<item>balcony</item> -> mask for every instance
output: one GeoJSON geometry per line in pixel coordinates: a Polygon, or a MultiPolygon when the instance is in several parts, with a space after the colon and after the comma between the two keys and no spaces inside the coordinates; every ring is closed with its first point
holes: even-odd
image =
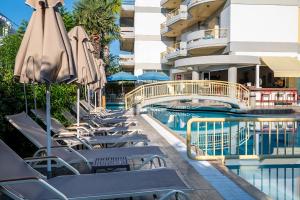
{"type": "Polygon", "coordinates": [[[173,61],[182,57],[188,56],[187,55],[186,42],[180,42],[175,44],[171,47],[167,47],[167,51],[161,53],[161,62],[166,64],[170,64],[173,61]]]}
{"type": "Polygon", "coordinates": [[[188,11],[191,15],[191,18],[194,20],[198,21],[202,21],[213,15],[219,8],[225,4],[226,0],[191,0],[187,7],[188,11]]]}
{"type": "Polygon", "coordinates": [[[120,17],[134,17],[134,13],[135,7],[134,9],[135,4],[135,0],[123,0],[122,3],[120,15],[120,17]]]}
{"type": "Polygon", "coordinates": [[[120,57],[119,60],[119,65],[124,66],[134,66],[134,55],[132,54],[126,54],[118,56],[120,57]]]}
{"type": "Polygon", "coordinates": [[[174,9],[179,7],[182,1],[183,0],[161,0],[160,4],[161,6],[162,7],[168,9],[174,9]]]}
{"type": "Polygon", "coordinates": [[[133,39],[135,36],[134,31],[134,27],[120,27],[120,30],[122,39],[133,39]]]}
{"type": "Polygon", "coordinates": [[[119,58],[119,65],[122,66],[123,69],[133,68],[135,63],[134,59],[134,55],[130,54],[126,55],[128,54],[124,55],[126,54],[122,55],[120,55],[119,58]]]}
{"type": "Polygon", "coordinates": [[[133,51],[134,45],[134,37],[135,39],[134,27],[120,27],[121,35],[121,45],[120,43],[121,50],[126,51],[133,51]]]}
{"type": "Polygon", "coordinates": [[[228,29],[221,29],[217,28],[217,29],[202,30],[193,32],[188,34],[187,37],[187,47],[188,53],[192,55],[192,56],[197,55],[208,55],[213,54],[225,48],[228,44],[228,29]]]}
{"type": "Polygon", "coordinates": [[[163,36],[175,37],[179,35],[183,29],[184,29],[189,26],[188,20],[187,22],[188,16],[187,7],[183,5],[181,5],[180,8],[173,10],[166,15],[166,22],[162,24],[161,25],[161,32],[163,36]]]}

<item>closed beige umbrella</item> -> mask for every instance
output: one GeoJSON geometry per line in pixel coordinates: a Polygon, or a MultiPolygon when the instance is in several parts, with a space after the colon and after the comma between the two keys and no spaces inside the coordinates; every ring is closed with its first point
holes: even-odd
{"type": "MultiPolygon", "coordinates": [[[[95,84],[98,80],[96,68],[93,53],[94,50],[92,45],[90,43],[89,38],[87,34],[84,29],[80,26],[76,26],[69,31],[68,35],[70,39],[71,47],[74,57],[76,65],[77,78],[77,82],[78,84],[87,85],[95,84]]],[[[80,98],[80,89],[78,85],[77,90],[77,124],[79,127],[80,119],[79,106],[80,98]]],[[[89,92],[88,90],[88,99],[90,99],[89,92]]]]}
{"type": "MultiPolygon", "coordinates": [[[[33,13],[24,36],[16,58],[14,73],[15,77],[17,77],[21,83],[35,82],[42,83],[46,83],[47,88],[46,93],[47,132],[47,155],[51,157],[51,140],[50,129],[51,125],[50,116],[50,83],[70,82],[76,79],[76,71],[69,41],[61,16],[57,11],[57,7],[62,5],[65,1],[61,0],[27,0],[26,3],[34,9],[33,13]]],[[[51,163],[48,159],[47,166],[47,170],[50,175],[51,173],[51,163]]]]}
{"type": "Polygon", "coordinates": [[[101,87],[99,91],[100,107],[102,106],[102,97],[103,89],[105,86],[107,82],[106,75],[105,71],[104,64],[103,60],[100,60],[100,70],[101,78],[100,83],[101,87]]]}
{"type": "Polygon", "coordinates": [[[35,9],[30,20],[17,55],[14,71],[14,75],[19,78],[20,83],[35,82],[42,83],[68,82],[74,80],[76,77],[76,71],[72,56],[70,44],[68,38],[61,16],[54,8],[60,5],[65,1],[61,0],[27,0],[26,3],[35,9]]]}
{"type": "Polygon", "coordinates": [[[94,59],[93,58],[95,65],[97,77],[97,82],[91,85],[90,88],[90,89],[94,91],[94,106],[96,109],[97,105],[97,90],[101,90],[101,75],[100,66],[97,65],[97,62],[95,56],[94,59]]]}

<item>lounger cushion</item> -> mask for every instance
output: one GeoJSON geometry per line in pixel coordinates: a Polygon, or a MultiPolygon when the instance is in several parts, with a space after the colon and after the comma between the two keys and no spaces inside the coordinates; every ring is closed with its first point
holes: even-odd
{"type": "MultiPolygon", "coordinates": [[[[169,169],[155,169],[151,170],[145,170],[125,172],[103,173],[95,174],[60,176],[46,180],[49,184],[57,189],[69,198],[84,198],[93,197],[90,199],[108,199],[120,197],[141,196],[144,194],[152,194],[169,191],[176,189],[181,190],[187,190],[189,189],[185,184],[178,176],[175,170],[169,169]]],[[[49,199],[49,197],[55,198],[50,192],[40,187],[37,187],[37,184],[26,184],[28,185],[11,186],[10,188],[21,194],[28,199],[37,200],[49,199]]]]}

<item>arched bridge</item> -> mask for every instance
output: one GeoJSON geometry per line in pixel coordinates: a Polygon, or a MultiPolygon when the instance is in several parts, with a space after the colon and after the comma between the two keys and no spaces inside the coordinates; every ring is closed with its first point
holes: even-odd
{"type": "Polygon", "coordinates": [[[137,107],[141,108],[148,105],[170,101],[188,99],[214,100],[227,103],[233,105],[231,106],[237,108],[246,109],[249,105],[249,101],[250,91],[246,87],[241,84],[221,81],[207,80],[184,80],[180,81],[168,81],[153,83],[140,86],[125,95],[125,106],[127,110],[132,108],[137,107]]]}

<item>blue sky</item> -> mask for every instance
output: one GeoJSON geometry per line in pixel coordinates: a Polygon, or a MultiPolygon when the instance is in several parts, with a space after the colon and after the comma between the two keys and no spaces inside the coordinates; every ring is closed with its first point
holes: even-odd
{"type": "MultiPolygon", "coordinates": [[[[23,20],[29,20],[31,16],[32,10],[32,8],[25,4],[25,0],[0,0],[0,13],[2,13],[16,24],[19,25],[22,21],[23,20]]],[[[119,54],[119,48],[118,41],[114,41],[116,42],[113,42],[110,48],[112,54],[117,55],[119,54]]],[[[74,1],[76,0],[65,0],[65,7],[70,11],[72,10],[74,1]]]]}

